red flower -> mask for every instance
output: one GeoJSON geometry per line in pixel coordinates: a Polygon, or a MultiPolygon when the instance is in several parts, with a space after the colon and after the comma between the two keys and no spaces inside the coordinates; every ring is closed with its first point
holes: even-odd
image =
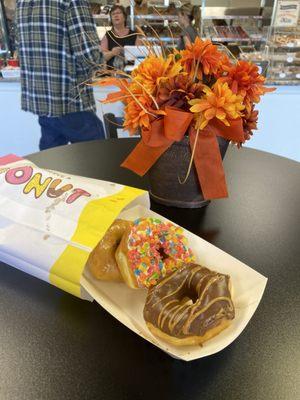
{"type": "Polygon", "coordinates": [[[156,100],[160,108],[163,108],[167,106],[171,106],[183,109],[185,111],[189,111],[189,104],[188,102],[192,99],[201,95],[203,86],[201,83],[193,83],[189,75],[185,74],[180,74],[175,77],[171,78],[167,81],[161,83],[157,89],[156,100]]]}

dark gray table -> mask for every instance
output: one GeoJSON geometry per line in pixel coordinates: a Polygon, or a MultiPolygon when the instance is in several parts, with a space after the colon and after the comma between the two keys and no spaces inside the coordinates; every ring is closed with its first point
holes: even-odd
{"type": "MultiPolygon", "coordinates": [[[[204,399],[257,400],[300,399],[300,214],[300,164],[277,156],[249,149],[238,150],[229,148],[225,160],[225,168],[230,195],[228,199],[214,201],[206,209],[188,210],[169,208],[152,203],[152,209],[173,220],[239,259],[268,277],[269,281],[261,303],[249,324],[239,338],[223,351],[213,356],[188,363],[171,358],[127,329],[98,305],[80,300],[13,268],[0,263],[0,400],[120,399],[148,399],[181,400],[204,399]]],[[[125,139],[84,143],[61,147],[32,155],[27,157],[40,166],[90,177],[109,180],[145,188],[147,181],[118,166],[134,145],[135,141],[125,139]]]]}

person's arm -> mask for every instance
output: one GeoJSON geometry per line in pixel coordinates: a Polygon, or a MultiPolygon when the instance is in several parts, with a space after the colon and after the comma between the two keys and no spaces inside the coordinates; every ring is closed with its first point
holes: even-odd
{"type": "Polygon", "coordinates": [[[105,61],[109,61],[112,58],[117,55],[120,55],[122,50],[120,47],[115,47],[111,50],[108,50],[108,41],[106,33],[105,35],[101,41],[101,50],[102,50],[105,61]]]}
{"type": "Polygon", "coordinates": [[[188,35],[184,35],[183,38],[185,48],[188,47],[186,46],[191,44],[191,42],[190,37],[188,35]]]}
{"type": "Polygon", "coordinates": [[[198,35],[198,33],[195,28],[191,25],[190,25],[185,28],[184,38],[185,44],[185,45],[189,44],[194,43],[195,40],[198,35]]]}
{"type": "Polygon", "coordinates": [[[71,50],[75,57],[77,65],[88,74],[93,72],[93,70],[99,69],[100,64],[103,62],[103,57],[100,48],[99,38],[97,34],[96,27],[91,12],[90,6],[88,0],[70,0],[69,7],[67,11],[67,27],[69,34],[71,50]]]}

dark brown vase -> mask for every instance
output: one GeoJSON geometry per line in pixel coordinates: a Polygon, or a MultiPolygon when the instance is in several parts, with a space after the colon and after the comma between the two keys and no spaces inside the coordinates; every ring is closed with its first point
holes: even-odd
{"type": "MultiPolygon", "coordinates": [[[[204,200],[194,164],[187,180],[184,184],[180,184],[178,177],[184,179],[188,168],[191,156],[191,151],[188,137],[186,137],[180,142],[175,142],[159,159],[149,170],[149,177],[150,185],[149,190],[151,198],[156,202],[165,205],[183,208],[199,208],[209,204],[210,200],[204,200]]],[[[221,137],[217,137],[222,158],[223,159],[227,149],[229,142],[221,137]]]]}

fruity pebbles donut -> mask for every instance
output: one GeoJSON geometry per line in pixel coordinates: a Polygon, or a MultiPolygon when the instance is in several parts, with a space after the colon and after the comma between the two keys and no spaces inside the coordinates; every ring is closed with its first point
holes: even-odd
{"type": "Polygon", "coordinates": [[[126,231],[116,252],[116,258],[118,265],[120,271],[126,284],[133,288],[153,287],[158,281],[179,268],[182,263],[189,263],[195,260],[191,250],[188,246],[187,238],[183,234],[183,229],[168,222],[163,222],[159,219],[153,218],[139,218],[126,231]]]}

